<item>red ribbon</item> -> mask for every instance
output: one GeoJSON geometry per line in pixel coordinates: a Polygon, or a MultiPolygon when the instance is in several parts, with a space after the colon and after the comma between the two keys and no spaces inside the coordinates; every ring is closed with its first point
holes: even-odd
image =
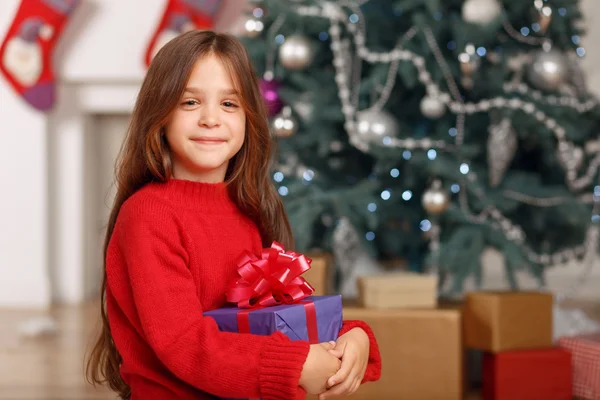
{"type": "Polygon", "coordinates": [[[236,303],[239,308],[248,308],[267,307],[282,304],[290,304],[295,303],[309,296],[314,292],[314,288],[300,275],[309,270],[312,260],[305,256],[291,251],[286,251],[278,242],[273,242],[270,248],[263,249],[260,258],[249,252],[245,252],[237,263],[239,278],[235,281],[227,292],[227,302],[236,303]]]}

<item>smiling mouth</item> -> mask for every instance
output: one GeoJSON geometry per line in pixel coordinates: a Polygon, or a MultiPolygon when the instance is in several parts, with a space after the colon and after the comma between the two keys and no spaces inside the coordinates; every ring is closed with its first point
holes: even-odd
{"type": "Polygon", "coordinates": [[[216,145],[220,144],[225,143],[225,139],[215,138],[195,138],[191,140],[199,144],[216,145]]]}

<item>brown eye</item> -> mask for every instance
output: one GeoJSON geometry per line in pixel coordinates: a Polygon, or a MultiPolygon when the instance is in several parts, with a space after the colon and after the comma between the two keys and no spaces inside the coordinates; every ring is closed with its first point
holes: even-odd
{"type": "Polygon", "coordinates": [[[228,101],[224,102],[223,101],[223,105],[228,108],[234,108],[238,107],[237,105],[232,102],[228,101]]]}

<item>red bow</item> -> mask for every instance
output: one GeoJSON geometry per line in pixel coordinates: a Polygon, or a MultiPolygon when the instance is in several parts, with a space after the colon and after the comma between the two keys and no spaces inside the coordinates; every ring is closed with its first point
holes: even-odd
{"type": "Polygon", "coordinates": [[[310,269],[311,259],[292,251],[285,251],[282,245],[274,241],[270,248],[262,249],[261,259],[246,250],[237,263],[238,267],[237,271],[240,277],[230,288],[227,293],[227,302],[236,303],[239,308],[267,307],[282,304],[292,304],[309,296],[314,292],[314,288],[300,275],[310,269]]]}

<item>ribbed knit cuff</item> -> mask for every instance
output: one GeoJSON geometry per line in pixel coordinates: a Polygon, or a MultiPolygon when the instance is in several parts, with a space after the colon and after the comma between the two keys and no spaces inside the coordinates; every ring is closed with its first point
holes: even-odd
{"type": "Polygon", "coordinates": [[[261,398],[267,400],[296,399],[301,374],[303,366],[307,358],[310,347],[309,343],[304,341],[291,341],[281,333],[277,333],[272,336],[272,340],[268,341],[263,348],[259,364],[259,379],[261,398]]]}
{"type": "Polygon", "coordinates": [[[375,337],[369,325],[363,321],[357,320],[349,320],[343,322],[343,326],[339,333],[339,337],[354,328],[359,328],[363,329],[369,338],[370,345],[368,366],[363,379],[361,383],[379,380],[381,375],[381,358],[379,348],[375,337]]]}

